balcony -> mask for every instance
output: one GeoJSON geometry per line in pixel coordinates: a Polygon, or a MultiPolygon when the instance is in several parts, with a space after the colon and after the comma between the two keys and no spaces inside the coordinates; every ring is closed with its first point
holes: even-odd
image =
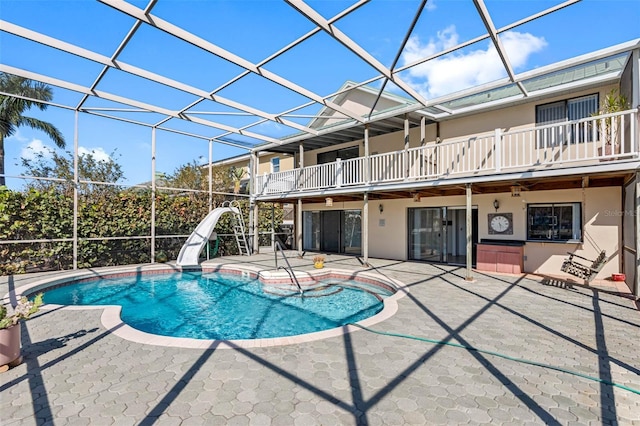
{"type": "Polygon", "coordinates": [[[489,133],[451,140],[441,143],[429,143],[424,146],[335,162],[257,176],[255,195],[276,195],[299,194],[306,191],[328,190],[340,188],[401,183],[413,184],[420,182],[465,177],[490,176],[499,173],[545,170],[604,164],[639,158],[638,137],[638,110],[630,110],[580,120],[506,131],[499,129],[489,133]]]}

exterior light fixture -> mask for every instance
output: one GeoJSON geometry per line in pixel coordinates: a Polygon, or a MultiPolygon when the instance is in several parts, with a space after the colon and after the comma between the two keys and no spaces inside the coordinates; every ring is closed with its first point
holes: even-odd
{"type": "Polygon", "coordinates": [[[380,214],[382,214],[384,210],[384,207],[382,203],[380,203],[378,207],[380,214]]]}
{"type": "Polygon", "coordinates": [[[493,207],[495,208],[496,212],[498,211],[499,207],[499,202],[496,198],[493,202],[493,207]]]}
{"type": "Polygon", "coordinates": [[[415,202],[420,202],[421,200],[421,195],[418,193],[413,193],[412,195],[414,203],[415,202]]]}
{"type": "Polygon", "coordinates": [[[325,197],[325,206],[329,207],[333,206],[333,199],[331,197],[327,197],[326,199],[325,197]]]}
{"type": "Polygon", "coordinates": [[[515,184],[517,185],[513,185],[510,187],[511,191],[511,196],[514,197],[520,197],[520,192],[521,188],[519,184],[515,184]]]}

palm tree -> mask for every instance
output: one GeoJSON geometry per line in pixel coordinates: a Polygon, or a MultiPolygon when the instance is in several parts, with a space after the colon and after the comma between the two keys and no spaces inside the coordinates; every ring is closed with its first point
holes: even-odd
{"type": "Polygon", "coordinates": [[[27,126],[44,132],[52,139],[57,146],[61,148],[65,147],[65,141],[59,130],[51,124],[32,117],[24,116],[24,112],[35,106],[41,110],[45,110],[48,105],[34,100],[50,101],[53,97],[51,88],[46,84],[6,73],[0,71],[0,92],[10,93],[20,97],[0,95],[0,186],[5,185],[4,150],[4,139],[14,134],[18,127],[27,126]]]}

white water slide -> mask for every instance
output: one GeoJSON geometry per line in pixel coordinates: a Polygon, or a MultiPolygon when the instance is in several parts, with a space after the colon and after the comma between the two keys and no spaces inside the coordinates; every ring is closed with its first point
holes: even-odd
{"type": "Polygon", "coordinates": [[[246,249],[246,241],[244,233],[244,226],[239,208],[230,206],[222,206],[214,209],[202,220],[191,234],[181,249],[176,262],[178,266],[197,266],[200,254],[208,240],[221,216],[225,213],[231,213],[237,218],[235,222],[241,222],[234,226],[234,230],[241,255],[246,249]]]}

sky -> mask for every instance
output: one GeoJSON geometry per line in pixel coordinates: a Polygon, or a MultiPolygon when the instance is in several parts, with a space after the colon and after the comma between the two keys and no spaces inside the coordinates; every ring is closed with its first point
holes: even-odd
{"type": "MultiPolygon", "coordinates": [[[[265,61],[263,68],[323,97],[335,92],[347,81],[363,82],[381,74],[324,32],[319,31],[275,59],[266,59],[316,26],[284,1],[268,0],[191,0],[159,0],[150,13],[255,64],[265,61]]],[[[420,2],[416,0],[372,0],[334,23],[337,28],[386,67],[403,67],[487,32],[472,0],[429,0],[400,55],[397,55],[420,2]]],[[[585,0],[503,33],[500,37],[516,74],[605,48],[640,37],[640,0],[585,0]]],[[[135,20],[102,2],[86,0],[1,0],[0,19],[111,58],[135,20]]],[[[243,73],[242,68],[143,23],[117,59],[207,92],[220,87],[243,73]]],[[[398,76],[421,96],[428,100],[503,78],[507,75],[491,42],[487,39],[400,72],[398,76]]],[[[151,179],[151,128],[80,112],[78,119],[79,153],[92,153],[98,160],[112,157],[124,167],[126,185],[147,182],[151,179]]],[[[92,85],[104,66],[11,34],[3,24],[0,29],[0,63],[86,87],[92,85]]],[[[199,97],[111,68],[95,88],[99,91],[124,97],[179,112],[199,97]]],[[[216,93],[221,96],[274,115],[308,103],[310,99],[251,73],[216,93]]],[[[208,159],[209,141],[160,130],[156,131],[156,171],[169,174],[188,162],[205,163],[208,159]]],[[[23,127],[5,141],[7,175],[23,175],[20,159],[49,154],[56,147],[44,133],[23,127]]],[[[540,0],[484,0],[496,28],[500,28],[562,2],[540,0]]],[[[208,99],[189,110],[197,117],[237,128],[255,123],[259,119],[208,99]]],[[[32,110],[26,114],[50,122],[62,131],[69,151],[74,145],[75,112],[51,106],[46,111],[32,110]]],[[[225,131],[173,118],[164,125],[174,129],[211,138],[222,135],[225,131]]],[[[248,130],[274,139],[297,133],[298,129],[280,123],[268,122],[251,126],[248,130]]],[[[349,1],[319,0],[306,3],[324,18],[330,19],[354,3],[349,1]]],[[[166,117],[158,112],[113,111],[109,114],[153,125],[166,117]]],[[[54,86],[54,102],[75,107],[81,102],[82,94],[54,86]]],[[[321,106],[314,102],[294,112],[303,116],[288,116],[293,123],[306,125],[321,106]]],[[[244,149],[213,143],[213,161],[249,152],[244,149]]],[[[111,100],[90,98],[82,106],[86,108],[132,108],[111,100]]],[[[240,135],[231,135],[234,141],[253,145],[260,141],[240,135]]],[[[18,189],[25,183],[20,179],[7,179],[8,187],[18,189]]],[[[409,96],[395,85],[386,86],[401,96],[409,96]]],[[[134,7],[145,8],[146,1],[129,1],[134,7]]],[[[370,85],[380,87],[380,79],[370,85]]]]}

